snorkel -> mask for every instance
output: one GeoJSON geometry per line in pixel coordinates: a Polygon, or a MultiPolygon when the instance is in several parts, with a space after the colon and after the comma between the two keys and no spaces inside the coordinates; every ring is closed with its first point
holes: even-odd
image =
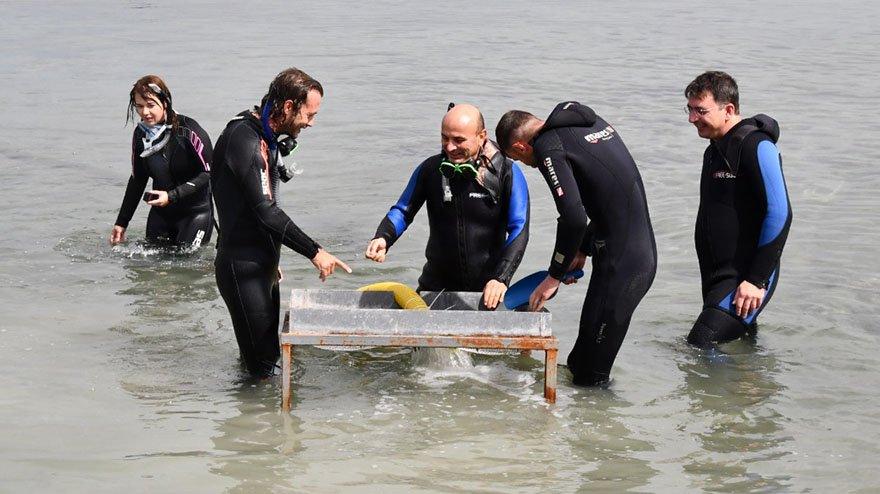
{"type": "Polygon", "coordinates": [[[269,124],[271,108],[272,108],[275,100],[267,99],[261,111],[260,122],[270,150],[278,152],[277,163],[280,179],[285,183],[291,180],[295,176],[301,174],[302,170],[297,169],[295,161],[288,165],[283,162],[282,157],[286,157],[298,147],[298,143],[293,137],[289,136],[279,140],[271,129],[269,124]]]}
{"type": "Polygon", "coordinates": [[[270,114],[272,108],[275,100],[267,99],[262,109],[260,118],[263,130],[267,140],[269,148],[274,151],[277,149],[277,142],[276,137],[269,124],[270,114]]]}

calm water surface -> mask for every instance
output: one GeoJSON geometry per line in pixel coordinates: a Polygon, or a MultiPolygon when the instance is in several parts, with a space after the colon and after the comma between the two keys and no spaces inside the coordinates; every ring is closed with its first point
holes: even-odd
{"type": "MultiPolygon", "coordinates": [[[[878,492],[880,447],[877,244],[877,114],[869,98],[877,92],[880,7],[873,2],[740,2],[733,8],[683,2],[375,2],[325,5],[275,1],[219,7],[205,2],[3,2],[0,41],[0,198],[0,492],[575,492],[579,491],[878,492]],[[310,263],[286,250],[284,292],[296,287],[349,289],[380,280],[417,281],[427,229],[424,211],[384,265],[367,264],[360,254],[416,164],[439,148],[439,121],[449,100],[480,105],[492,129],[503,112],[516,106],[543,116],[563,99],[578,99],[615,124],[639,163],[647,189],[661,259],[655,284],[637,312],[607,390],[576,389],[562,370],[558,404],[549,407],[541,398],[542,364],[525,357],[476,357],[473,368],[448,369],[415,363],[406,352],[378,350],[348,354],[306,349],[295,361],[295,410],[280,414],[278,382],[253,386],[242,375],[230,321],[214,285],[211,248],[186,258],[152,252],[140,245],[147,211],[137,211],[127,246],[112,250],[106,242],[128,178],[131,128],[123,125],[128,90],[135,78],[154,71],[167,78],[178,110],[197,119],[215,139],[229,117],[256,102],[275,73],[294,64],[323,82],[327,96],[316,126],[303,134],[297,160],[306,173],[282,187],[282,205],[303,228],[356,269],[321,286],[310,263]],[[706,358],[683,340],[701,304],[693,240],[702,142],[686,120],[682,89],[698,72],[722,68],[739,78],[744,114],[769,113],[782,123],[781,146],[794,213],[779,289],[764,317],[757,342],[728,344],[726,358],[706,358]]],[[[531,240],[520,274],[545,267],[552,247],[556,212],[539,174],[526,170],[533,198],[531,240]]],[[[585,283],[566,288],[550,305],[564,356],[573,346],[585,283]]]]}

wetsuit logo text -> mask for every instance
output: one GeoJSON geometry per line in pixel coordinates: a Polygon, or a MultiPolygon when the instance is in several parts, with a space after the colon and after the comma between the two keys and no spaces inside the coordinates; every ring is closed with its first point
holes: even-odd
{"type": "Polygon", "coordinates": [[[718,179],[735,179],[737,175],[728,171],[721,170],[713,173],[713,178],[718,179]]]}
{"type": "Polygon", "coordinates": [[[610,139],[614,137],[615,130],[609,125],[604,129],[600,131],[586,135],[585,140],[592,144],[599,142],[600,140],[605,141],[610,139]]]}
{"type": "Polygon", "coordinates": [[[544,159],[544,164],[548,171],[549,176],[551,180],[551,188],[554,189],[557,196],[562,197],[564,194],[563,190],[559,181],[550,157],[544,159]]]}

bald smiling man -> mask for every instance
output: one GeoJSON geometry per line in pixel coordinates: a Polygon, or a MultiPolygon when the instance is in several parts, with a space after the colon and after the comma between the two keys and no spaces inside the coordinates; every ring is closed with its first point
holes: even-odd
{"type": "Polygon", "coordinates": [[[502,301],[510,281],[522,258],[528,241],[529,213],[528,189],[523,174],[517,165],[501,153],[495,143],[488,139],[482,114],[474,105],[462,104],[451,107],[441,122],[441,152],[424,160],[413,172],[401,196],[382,220],[364,255],[375,262],[383,262],[390,248],[411,223],[423,204],[427,204],[430,231],[425,254],[427,260],[419,280],[419,291],[481,291],[486,308],[493,309],[502,301]]]}

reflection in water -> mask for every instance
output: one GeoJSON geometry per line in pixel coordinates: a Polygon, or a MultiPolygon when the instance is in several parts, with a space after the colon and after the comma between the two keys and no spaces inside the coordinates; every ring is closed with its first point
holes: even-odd
{"type": "Polygon", "coordinates": [[[784,444],[792,438],[781,435],[785,418],[774,408],[774,397],[784,389],[773,377],[780,372],[778,360],[751,341],[739,340],[723,346],[724,355],[707,355],[692,349],[683,349],[677,365],[686,378],[679,392],[689,400],[688,415],[691,419],[684,426],[702,448],[684,457],[684,471],[693,475],[695,488],[724,492],[763,491],[784,489],[791,477],[785,475],[764,475],[749,466],[788,455],[784,444]]]}
{"type": "MultiPolygon", "coordinates": [[[[654,451],[652,443],[637,438],[625,423],[628,415],[632,415],[635,405],[618,396],[612,389],[588,388],[576,388],[571,402],[562,413],[561,425],[567,429],[562,434],[567,453],[576,467],[576,478],[572,479],[581,491],[596,492],[621,492],[646,486],[658,472],[646,461],[638,458],[639,453],[654,451]]],[[[563,379],[567,381],[570,377],[565,371],[563,379]]],[[[572,484],[566,480],[560,487],[572,484]]]]}
{"type": "Polygon", "coordinates": [[[124,336],[116,360],[123,371],[121,386],[140,399],[157,405],[159,417],[173,409],[172,401],[209,393],[217,381],[227,383],[239,378],[232,334],[225,327],[213,274],[213,250],[209,247],[194,253],[184,254],[159,250],[144,250],[140,244],[131,243],[111,251],[111,257],[120,255],[127,285],[116,293],[131,306],[131,318],[110,330],[124,336]]]}
{"type": "Polygon", "coordinates": [[[220,453],[208,468],[212,473],[234,480],[237,484],[227,492],[236,493],[267,492],[292,492],[298,469],[290,465],[297,453],[303,449],[302,443],[303,437],[302,421],[294,415],[279,412],[277,383],[265,382],[260,384],[244,384],[229,392],[232,407],[238,414],[220,422],[216,429],[218,434],[212,437],[214,449],[220,453]]]}

